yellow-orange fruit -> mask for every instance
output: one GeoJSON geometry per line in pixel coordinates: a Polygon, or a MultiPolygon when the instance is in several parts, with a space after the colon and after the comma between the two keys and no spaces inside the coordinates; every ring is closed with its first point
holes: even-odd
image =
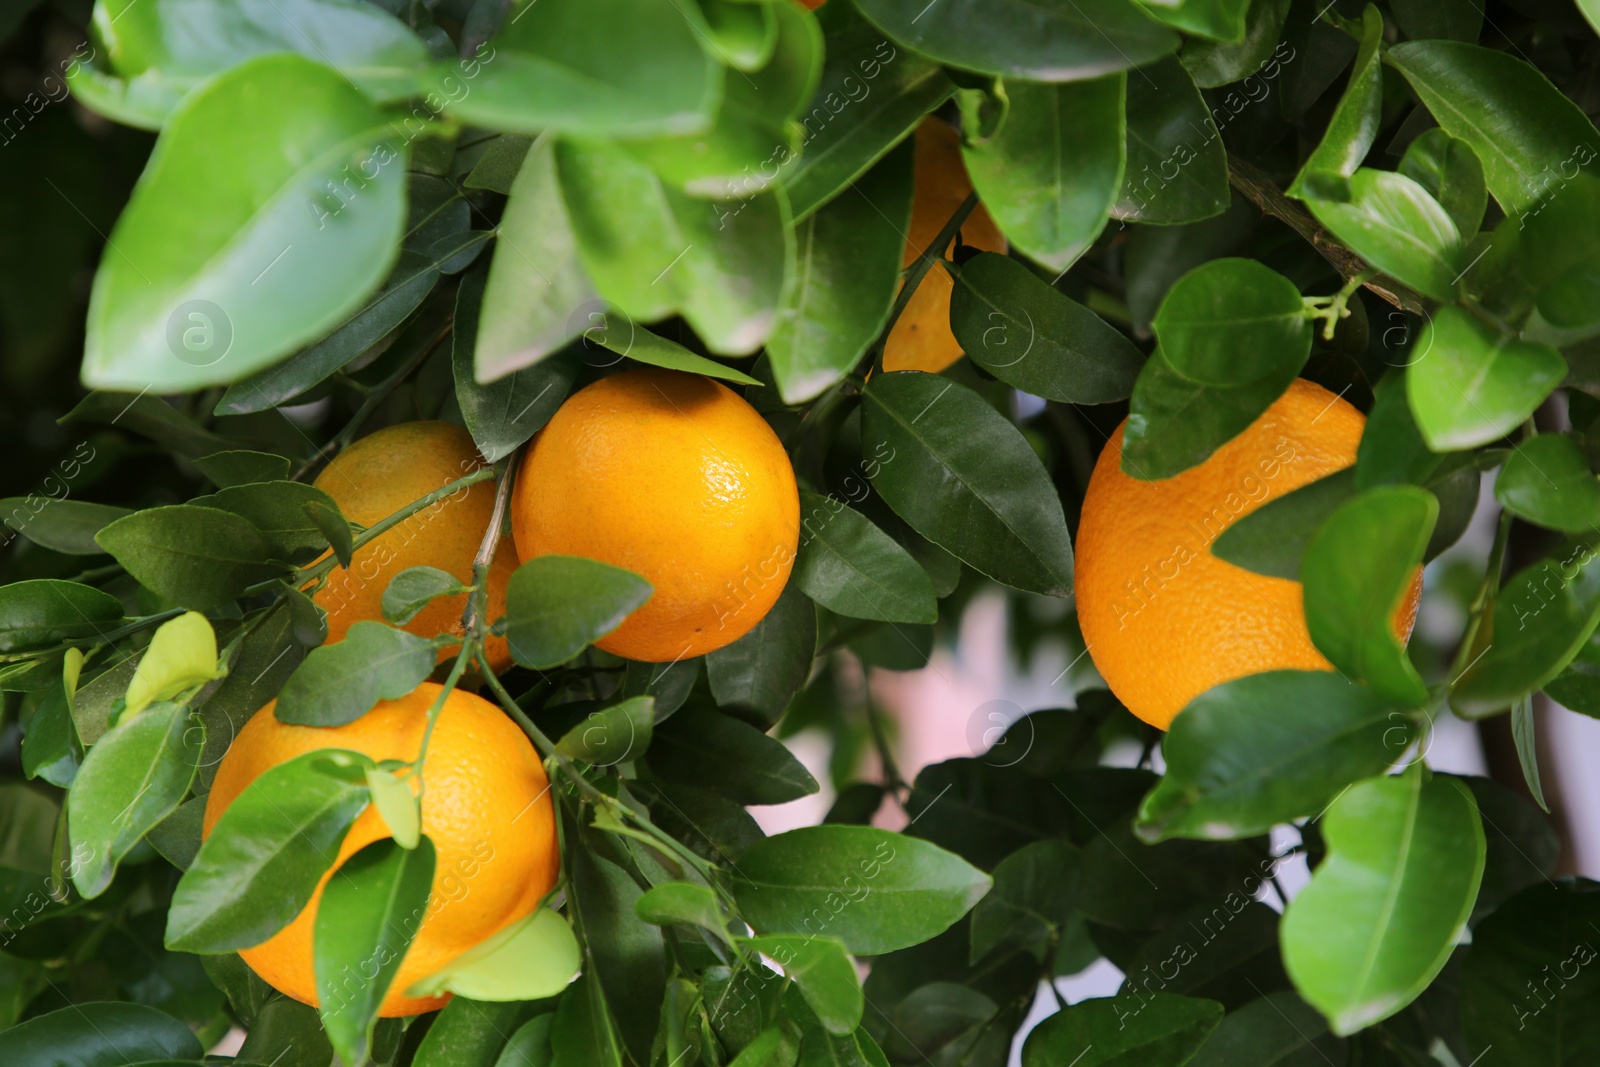
{"type": "MultiPolygon", "coordinates": [[[[937,238],[940,232],[973,189],[961,159],[959,134],[947,123],[930,115],[915,131],[913,208],[903,266],[908,268],[937,238]]],[[[888,371],[915,369],[937,374],[964,355],[948,324],[953,282],[943,265],[933,265],[907,303],[885,343],[883,366],[888,371]]],[[[962,243],[984,251],[1004,253],[1008,247],[1005,239],[980,203],[966,219],[960,231],[962,243]]],[[[953,240],[945,255],[955,247],[953,240]]]]}
{"type": "MultiPolygon", "coordinates": [[[[545,771],[527,738],[500,710],[469,692],[453,691],[442,708],[425,758],[421,827],[436,849],[436,865],[429,903],[420,918],[413,941],[380,1008],[383,1016],[411,1015],[441,1007],[449,997],[406,997],[406,987],[441,969],[455,957],[532,912],[557,878],[559,860],[554,814],[545,771]]],[[[270,702],[243,726],[218,768],[203,816],[203,836],[208,836],[227,807],[263,772],[298,756],[323,748],[353,749],[376,760],[413,761],[419,753],[429,711],[442,686],[428,682],[403,698],[381,702],[363,717],[336,729],[280,724],[270,702]]],[[[262,943],[239,953],[255,972],[276,989],[309,1005],[319,1003],[313,964],[314,922],[323,887],[346,859],[366,845],[391,835],[376,809],[369,807],[353,822],[334,863],[305,908],[288,926],[262,943]]]]}
{"type": "Polygon", "coordinates": [[[764,618],[783,589],[793,565],[799,530],[799,502],[794,472],[784,447],[760,415],[737,394],[707,377],[651,368],[610,375],[572,395],[532,441],[522,461],[513,493],[512,520],[517,551],[523,562],[547,554],[584,556],[638,573],[651,583],[654,595],[597,645],[610,653],[636,660],[662,662],[700,655],[736,641],[764,618]]]}
{"type": "MultiPolygon", "coordinates": [[[[1260,575],[1215,557],[1210,546],[1225,529],[1266,502],[1354,463],[1365,419],[1356,408],[1314,383],[1299,379],[1242,433],[1197,466],[1166,480],[1144,481],[1122,472],[1123,422],[1102,451],[1086,492],[1076,544],[1075,595],[1080,625],[1094,663],[1114,693],[1137,717],[1164,730],[1190,700],[1213,686],[1243,676],[1276,669],[1333,669],[1308,636],[1300,582],[1260,575]]],[[[1421,588],[1420,570],[1396,614],[1394,628],[1405,641],[1415,620],[1421,588]]]]}
{"type": "MultiPolygon", "coordinates": [[[[394,576],[413,566],[433,566],[454,575],[464,586],[471,582],[473,561],[493,512],[494,485],[485,481],[458,492],[417,513],[355,552],[349,568],[336,567],[312,599],[328,613],[329,643],[343,639],[350,626],[359,621],[384,621],[381,597],[394,576]]],[[[480,468],[484,463],[465,428],[437,421],[420,421],[388,426],[357,441],[335,457],[314,482],[354,521],[369,527],[418,499],[480,468]]],[[[403,628],[425,638],[444,633],[461,635],[466,594],[436,597],[403,628]]],[[[504,614],[506,584],[517,563],[513,546],[502,541],[493,558],[488,582],[487,613],[490,623],[504,614]]],[[[484,643],[488,658],[497,671],[512,663],[505,640],[495,637],[484,643]]],[[[454,655],[452,648],[440,651],[440,660],[454,655]]]]}

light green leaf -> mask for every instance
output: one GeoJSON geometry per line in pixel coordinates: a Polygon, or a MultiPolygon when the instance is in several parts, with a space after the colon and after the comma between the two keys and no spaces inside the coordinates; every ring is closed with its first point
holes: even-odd
{"type": "Polygon", "coordinates": [[[219,665],[215,636],[209,621],[200,613],[190,611],[163,624],[157,629],[139,662],[127,691],[123,721],[127,721],[155,701],[168,700],[188,689],[226,675],[226,668],[219,665]]]}
{"type": "Polygon", "coordinates": [[[1505,337],[1460,308],[1450,306],[1437,308],[1418,342],[1406,376],[1409,404],[1428,447],[1438,452],[1476,448],[1504,437],[1529,417],[1566,375],[1567,363],[1552,346],[1505,337]]]}

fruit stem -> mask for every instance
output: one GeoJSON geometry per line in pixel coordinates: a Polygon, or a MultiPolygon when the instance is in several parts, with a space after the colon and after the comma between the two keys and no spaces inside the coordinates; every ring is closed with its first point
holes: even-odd
{"type": "Polygon", "coordinates": [[[952,215],[935,239],[906,270],[903,283],[890,312],[878,343],[871,358],[876,362],[882,353],[885,341],[897,322],[902,312],[928,272],[942,257],[944,251],[957,236],[963,224],[978,204],[978,195],[974,192],[969,194],[952,215]]]}
{"type": "Polygon", "coordinates": [[[462,616],[463,632],[468,638],[479,638],[485,625],[484,614],[487,597],[488,578],[496,550],[501,539],[520,448],[497,462],[494,467],[497,484],[492,513],[481,542],[473,561],[472,584],[462,616]]]}
{"type": "Polygon", "coordinates": [[[1510,512],[1502,509],[1484,577],[1469,609],[1469,619],[1461,641],[1446,678],[1443,695],[1448,695],[1479,654],[1477,647],[1477,639],[1485,619],[1493,606],[1503,567],[1513,517],[1510,512]]]}

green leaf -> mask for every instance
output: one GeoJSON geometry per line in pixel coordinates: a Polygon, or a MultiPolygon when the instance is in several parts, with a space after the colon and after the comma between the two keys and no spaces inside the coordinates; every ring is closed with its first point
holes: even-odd
{"type": "MultiPolygon", "coordinates": [[[[77,737],[70,704],[75,681],[71,676],[75,660],[80,666],[84,655],[80,649],[71,648],[64,658],[63,684],[53,685],[46,689],[33,708],[30,716],[23,716],[23,736],[20,750],[22,769],[28,779],[38,778],[63,788],[70,787],[84,756],[82,741],[77,737]]],[[[33,670],[45,674],[46,664],[41,664],[33,670]]],[[[0,1007],[0,1019],[4,1019],[4,1010],[0,1007]]]]}
{"type": "Polygon", "coordinates": [[[1502,711],[1527,694],[1548,685],[1584,649],[1600,619],[1600,565],[1596,564],[1597,548],[1592,537],[1566,542],[1545,558],[1508,578],[1497,594],[1491,626],[1485,628],[1494,639],[1453,683],[1450,705],[1462,717],[1481,718],[1502,711]]]}
{"type": "Polygon", "coordinates": [[[1153,994],[1083,1000],[1045,1019],[1029,1033],[1022,1047],[1022,1067],[1045,1067],[1076,1062],[1075,1067],[1182,1067],[1223,1019],[1222,1005],[1212,1001],[1157,992],[1153,994]]]}
{"type": "Polygon", "coordinates": [[[204,1053],[201,1044],[187,1026],[163,1012],[139,1003],[117,1002],[76,1003],[35,1017],[0,1032],[0,1060],[23,1067],[111,1067],[161,1060],[199,1060],[204,1053]]]}
{"type": "MultiPolygon", "coordinates": [[[[487,462],[494,463],[511,454],[543,427],[567,396],[583,364],[575,351],[555,353],[482,385],[476,379],[475,362],[481,311],[485,303],[485,271],[478,269],[465,274],[458,290],[452,342],[452,369],[456,402],[475,444],[487,462]]],[[[504,294],[499,294],[499,314],[504,315],[509,305],[520,311],[532,306],[525,285],[516,304],[508,305],[504,294]]],[[[511,263],[512,255],[504,269],[513,271],[528,264],[511,263]]],[[[503,217],[501,243],[506,248],[505,221],[503,217]]],[[[538,348],[537,344],[517,350],[525,353],[538,348]]],[[[547,261],[544,270],[554,269],[547,261]]]]}
{"type": "Polygon", "coordinates": [[[334,727],[353,722],[372,709],[379,701],[397,699],[413,691],[431,673],[437,659],[433,642],[370,620],[353,623],[344,639],[312,650],[285,683],[275,705],[275,716],[279,722],[308,726],[334,727]]]}
{"type": "Polygon", "coordinates": [[[1559,172],[1577,159],[1592,160],[1600,149],[1600,135],[1577,105],[1559,92],[1537,69],[1513,55],[1474,44],[1440,40],[1407,41],[1387,49],[1385,60],[1398,69],[1445,131],[1467,142],[1481,160],[1487,186],[1508,216],[1523,215],[1547,196],[1551,170],[1559,172]]]}
{"type": "Polygon", "coordinates": [[[639,759],[651,744],[656,712],[656,702],[653,696],[646,695],[627,698],[593,713],[565,733],[554,747],[557,754],[597,766],[611,766],[639,759]]]}
{"type": "MultiPolygon", "coordinates": [[[[962,150],[971,182],[1000,229],[1016,248],[1054,271],[1064,271],[1088,249],[1104,228],[1122,185],[1126,156],[1124,121],[1125,75],[1120,74],[1057,85],[1012,83],[1007,86],[1010,108],[1005,125],[988,141],[962,150]]],[[[933,14],[967,6],[966,0],[949,0],[928,10],[933,14]]],[[[1104,31],[1086,35],[1084,40],[1104,40],[1104,31]]],[[[982,22],[993,26],[993,15],[986,15],[982,22]]],[[[1113,0],[1119,4],[1131,4],[1131,0],[1113,0]]]]}
{"type": "Polygon", "coordinates": [[[967,355],[987,372],[1027,393],[1064,403],[1101,404],[1128,398],[1144,357],[1123,334],[1084,306],[1063,295],[1015,260],[994,253],[979,253],[955,270],[950,317],[951,330],[967,355]]]}
{"type": "Polygon", "coordinates": [[[1054,839],[1032,842],[1008,856],[993,869],[993,888],[974,906],[971,919],[970,958],[975,965],[997,947],[1023,948],[1060,936],[1069,925],[1081,878],[1079,851],[1065,840],[1054,839]]]}
{"type": "Polygon", "coordinates": [[[1429,449],[1412,413],[1401,376],[1390,375],[1380,384],[1359,443],[1355,468],[1355,487],[1362,490],[1389,484],[1426,484],[1432,477],[1444,458],[1429,449]]]}
{"type": "Polygon", "coordinates": [[[832,937],[779,935],[751,938],[745,942],[748,947],[773,960],[799,989],[802,996],[827,1031],[837,1035],[849,1035],[861,1023],[864,1001],[855,966],[842,942],[832,937]]]}
{"type": "Polygon", "coordinates": [[[555,1016],[555,1012],[545,1012],[529,1020],[514,1032],[492,1067],[553,1067],[554,1062],[551,1035],[555,1016]]]}
{"type": "Polygon", "coordinates": [[[645,580],[628,571],[585,558],[550,555],[536,558],[519,567],[508,582],[506,597],[507,621],[505,634],[514,659],[521,665],[541,670],[564,664],[589,644],[616,629],[631,612],[648,600],[654,590],[645,580]]]}
{"type": "Polygon", "coordinates": [[[904,548],[859,512],[833,497],[801,492],[802,536],[793,575],[793,584],[807,596],[838,615],[886,622],[931,623],[937,620],[937,605],[932,584],[926,572],[904,548]]]}
{"type": "Polygon", "coordinates": [[[642,921],[660,926],[679,924],[696,925],[722,936],[726,935],[728,921],[722,910],[716,893],[706,886],[688,882],[668,882],[655,886],[643,894],[635,904],[635,913],[642,921]]]}
{"type": "Polygon", "coordinates": [[[555,152],[559,181],[584,267],[600,295],[630,319],[647,323],[677,310],[712,352],[723,355],[748,355],[761,346],[772,333],[787,279],[793,277],[795,249],[787,201],[781,189],[773,188],[737,201],[724,202],[696,199],[664,185],[659,177],[619,146],[596,142],[560,141],[555,152]]]}
{"type": "Polygon", "coordinates": [[[1292,196],[1302,195],[1307,179],[1314,175],[1332,175],[1348,178],[1355,174],[1372,146],[1382,121],[1382,69],[1380,55],[1384,25],[1382,13],[1370,2],[1363,10],[1360,46],[1347,84],[1320,142],[1307,159],[1287,192],[1292,196]]]}
{"type": "Polygon", "coordinates": [[[1472,1048],[1483,1048],[1482,1067],[1579,1067],[1600,1055],[1600,1027],[1589,1008],[1600,989],[1600,972],[1595,968],[1594,927],[1600,920],[1600,886],[1584,877],[1545,881],[1515,896],[1477,926],[1461,970],[1460,994],[1463,1031],[1472,1048]]]}
{"type": "MultiPolygon", "coordinates": [[[[229,667],[229,673],[201,705],[201,715],[207,731],[201,781],[208,784],[232,739],[254,713],[277,695],[286,680],[303,660],[305,648],[296,637],[294,613],[287,602],[282,601],[249,618],[254,627],[242,640],[229,667]]],[[[86,738],[104,729],[112,698],[126,690],[126,677],[118,687],[111,671],[87,685],[74,709],[80,733],[86,738]],[[85,706],[91,690],[99,690],[91,706],[85,706]]]]}
{"type": "Polygon", "coordinates": [[[6,526],[44,548],[72,555],[98,555],[104,551],[95,540],[95,536],[107,525],[131,513],[128,509],[87,502],[35,496],[0,499],[0,519],[6,526]]]}
{"type": "Polygon", "coordinates": [[[1156,0],[1142,0],[1147,14],[1166,24],[1189,33],[1227,42],[1242,40],[1246,30],[1245,16],[1250,6],[1249,0],[1156,0]]]}
{"type": "Polygon", "coordinates": [[[536,1000],[555,996],[565,990],[579,971],[582,953],[567,920],[549,908],[542,908],[457,957],[443,970],[419,981],[407,991],[409,995],[430,996],[448,991],[474,1000],[499,1002],[536,1000]]]}
{"type": "Polygon", "coordinates": [[[1209,262],[1181,277],[1164,297],[1153,323],[1166,363],[1180,376],[1201,385],[1237,387],[1280,376],[1291,364],[1297,371],[1309,355],[1312,331],[1298,288],[1288,279],[1252,259],[1228,258],[1209,262]]]}
{"type": "Polygon", "coordinates": [[[1411,410],[1429,448],[1438,452],[1475,448],[1502,438],[1528,418],[1567,374],[1566,362],[1552,346],[1502,336],[1462,309],[1450,306],[1437,308],[1418,342],[1416,358],[1406,373],[1411,410]]]}
{"type": "Polygon", "coordinates": [[[172,7],[119,0],[100,0],[95,13],[95,31],[112,67],[109,72],[82,63],[67,77],[76,94],[86,81],[90,86],[89,104],[118,121],[157,130],[185,96],[212,77],[255,57],[270,53],[294,53],[332,67],[369,97],[386,103],[413,95],[429,59],[426,46],[404,23],[369,5],[348,0],[272,0],[268,3],[187,3],[172,7]]]}
{"type": "Polygon", "coordinates": [[[1192,40],[1185,43],[1180,59],[1202,89],[1214,88],[1244,79],[1255,73],[1263,81],[1275,81],[1286,64],[1296,61],[1297,52],[1282,35],[1291,0],[1255,0],[1247,11],[1244,35],[1236,40],[1220,41],[1192,40]]]}
{"type": "Polygon", "coordinates": [[[219,669],[215,635],[208,619],[196,612],[188,612],[159,626],[138,664],[127,691],[123,720],[127,721],[154,702],[171,699],[184,691],[225,675],[227,669],[219,669]]]}
{"type": "Polygon", "coordinates": [[[1293,993],[1281,992],[1262,997],[1227,1015],[1206,1040],[1186,1067],[1300,1067],[1322,1062],[1340,1063],[1346,1052],[1343,1041],[1328,1035],[1326,1022],[1321,1015],[1293,993]]]}
{"type": "Polygon", "coordinates": [[[397,844],[404,849],[415,849],[421,839],[421,823],[420,798],[413,789],[411,775],[400,777],[383,765],[367,769],[365,777],[372,805],[377,811],[397,844]]]}
{"type": "Polygon", "coordinates": [[[166,599],[195,610],[215,609],[239,596],[250,584],[283,575],[284,569],[269,562],[272,548],[253,524],[239,516],[216,508],[190,505],[175,505],[140,510],[104,528],[95,539],[142,585],[166,599]]]}
{"type": "Polygon", "coordinates": [[[1329,1019],[1333,1032],[1345,1036],[1397,1013],[1417,997],[1443,968],[1464,929],[1481,881],[1486,851],[1483,830],[1471,792],[1457,780],[1441,777],[1425,781],[1425,772],[1418,766],[1401,776],[1364,780],[1341,795],[1321,821],[1329,852],[1306,887],[1289,904],[1282,925],[1283,958],[1298,991],[1329,1019]]]}
{"type": "Polygon", "coordinates": [[[1445,39],[1475,43],[1480,37],[1484,21],[1484,10],[1473,0],[1390,0],[1389,6],[1406,38],[1418,41],[1434,39],[1445,39]]]}
{"type": "Polygon", "coordinates": [[[329,1038],[344,1063],[365,1063],[372,1047],[373,1029],[380,1006],[401,965],[427,905],[435,867],[435,849],[425,837],[415,849],[404,849],[393,840],[379,840],[361,849],[340,865],[339,876],[329,880],[318,906],[314,927],[314,966],[320,1016],[329,1038]]]}
{"type": "Polygon", "coordinates": [[[95,635],[123,617],[121,601],[98,589],[72,582],[50,579],[33,579],[0,586],[0,652],[10,653],[51,646],[63,641],[95,635]]]}
{"type": "MultiPolygon", "coordinates": [[[[1206,123],[1215,121],[1191,76],[1177,59],[1169,56],[1139,69],[1127,78],[1126,165],[1118,198],[1110,212],[1115,218],[1157,224],[1180,224],[1213,217],[1227,210],[1230,200],[1226,152],[1220,137],[1206,132],[1206,123]]],[[[1158,18],[1202,5],[1191,2],[1177,9],[1152,7],[1148,10],[1158,18]]]]}
{"type": "Polygon", "coordinates": [[[201,753],[203,732],[187,707],[163,703],[113,728],[90,749],[66,799],[73,844],[85,857],[70,871],[76,889],[87,898],[98,897],[109,886],[119,862],[156,826],[177,808],[193,781],[201,753]]]}
{"type": "Polygon", "coordinates": [[[229,512],[249,521],[265,539],[272,557],[277,560],[298,563],[308,562],[327,551],[329,542],[319,523],[312,518],[309,509],[322,509],[348,530],[348,525],[334,502],[325,492],[312,486],[292,481],[254,482],[223,489],[214,494],[194,498],[185,506],[204,507],[229,512]]]}
{"type": "Polygon", "coordinates": [[[1549,814],[1550,808],[1544,797],[1538,761],[1536,727],[1531,694],[1517,701],[1511,712],[1511,727],[1518,759],[1529,793],[1541,809],[1549,814]]]}
{"type": "Polygon", "coordinates": [[[635,908],[643,893],[631,875],[588,846],[571,850],[564,861],[569,882],[569,898],[575,903],[576,919],[587,953],[586,977],[595,981],[597,997],[615,1024],[623,1045],[638,1063],[648,1063],[667,983],[666,951],[662,930],[637,920],[635,908]]]}
{"type": "Polygon", "coordinates": [[[763,5],[750,5],[734,0],[709,0],[702,5],[709,34],[718,54],[727,65],[746,72],[756,71],[767,65],[777,44],[779,26],[775,11],[763,5]]]}
{"type": "Polygon", "coordinates": [[[866,385],[862,425],[863,452],[874,457],[868,475],[885,500],[914,530],[988,576],[1011,586],[1055,596],[1069,596],[1073,566],[1070,540],[1058,496],[1039,460],[1018,430],[974,392],[946,378],[914,371],[877,374],[866,385]]]}
{"type": "Polygon", "coordinates": [[[900,43],[951,66],[1033,82],[1078,82],[1143,64],[1177,50],[1180,38],[1129,0],[1074,0],[1013,7],[988,5],[978,0],[950,0],[930,7],[915,0],[863,0],[859,5],[864,15],[900,43]]]}
{"type": "Polygon", "coordinates": [[[1503,507],[1519,517],[1548,528],[1571,533],[1580,533],[1600,527],[1600,482],[1591,470],[1579,440],[1573,435],[1541,434],[1523,442],[1513,449],[1495,483],[1495,495],[1503,507]]]}
{"type": "Polygon", "coordinates": [[[1549,192],[1547,200],[1533,206],[1521,219],[1519,239],[1514,249],[1517,278],[1534,289],[1536,305],[1543,318],[1556,326],[1574,329],[1590,328],[1600,317],[1595,305],[1600,299],[1600,179],[1581,172],[1549,192]]]}
{"type": "MultiPolygon", "coordinates": [[[[522,368],[536,367],[594,324],[589,313],[604,310],[578,257],[577,242],[557,180],[554,139],[546,135],[533,143],[517,172],[498,228],[500,235],[481,295],[481,311],[467,320],[472,336],[473,380],[490,383],[522,368]]],[[[473,307],[472,297],[478,283],[469,274],[458,297],[458,323],[462,311],[473,307]]],[[[465,349],[469,337],[458,333],[457,350],[465,349]]]]}
{"type": "Polygon", "coordinates": [[[196,459],[195,464],[207,478],[220,488],[261,482],[284,481],[290,478],[290,462],[285,456],[246,450],[229,450],[196,459]]]}
{"type": "Polygon", "coordinates": [[[119,252],[103,260],[94,282],[81,377],[90,387],[179,392],[231,381],[260,369],[339,323],[379,284],[397,249],[404,216],[404,161],[384,115],[339,73],[295,55],[264,55],[226,71],[191,94],[174,113],[109,241],[119,252]],[[347,200],[326,191],[350,188],[347,200]]]}
{"type": "Polygon", "coordinates": [[[1406,706],[1420,706],[1427,701],[1427,687],[1406,655],[1404,641],[1393,629],[1396,612],[1411,587],[1438,515],[1438,501],[1427,491],[1413,486],[1386,486],[1369,489],[1343,504],[1317,529],[1306,549],[1303,570],[1305,617],[1313,643],[1338,670],[1364,681],[1383,697],[1406,706]]]}
{"type": "MultiPolygon", "coordinates": [[[[434,1020],[418,1046],[411,1067],[494,1067],[499,1054],[507,1042],[507,1035],[513,1033],[536,1010],[534,1004],[481,1002],[462,996],[452,999],[434,1020]]],[[[518,1062],[512,1067],[530,1067],[518,1062]]]]}
{"type": "Polygon", "coordinates": [[[480,49],[475,58],[439,65],[436,94],[454,116],[476,125],[498,130],[534,134],[550,131],[601,137],[627,137],[694,132],[707,126],[722,91],[722,70],[702,47],[703,22],[698,10],[677,7],[671,0],[540,0],[519,5],[489,46],[480,49]]]}
{"type": "Polygon", "coordinates": [[[650,758],[650,769],[663,779],[713,790],[743,805],[781,804],[817,793],[819,786],[814,778],[783,744],[754,727],[725,713],[688,706],[657,728],[650,758]]]}
{"type": "Polygon", "coordinates": [[[800,118],[806,135],[804,149],[797,157],[785,150],[776,161],[796,220],[802,220],[850,186],[905,138],[927,114],[936,109],[955,89],[941,67],[916,53],[901,50],[861,17],[853,4],[823,7],[817,14],[825,35],[825,61],[812,108],[800,118]],[[859,106],[870,98],[871,106],[859,106]]]}
{"type": "Polygon", "coordinates": [[[551,1033],[554,1062],[582,1067],[623,1067],[622,1054],[615,1029],[608,1016],[598,983],[587,975],[578,980],[560,1000],[551,1033]]]}
{"type": "Polygon", "coordinates": [[[962,917],[988,890],[991,879],[965,861],[929,843],[871,827],[828,825],[793,830],[755,842],[740,855],[730,882],[741,913],[760,934],[818,934],[841,939],[852,953],[871,955],[894,951],[934,938],[962,917]]]}
{"type": "Polygon", "coordinates": [[[1442,301],[1453,300],[1463,261],[1461,236],[1449,214],[1421,185],[1401,173],[1361,168],[1350,180],[1348,201],[1323,199],[1309,193],[1303,196],[1314,217],[1380,271],[1426,295],[1442,301]]]}
{"type": "Polygon", "coordinates": [[[648,365],[712,377],[747,385],[763,385],[760,381],[736,369],[699,355],[680,344],[627,320],[617,322],[614,315],[603,315],[584,334],[585,339],[620,355],[648,365]]]}
{"type": "Polygon", "coordinates": [[[776,721],[809,678],[817,645],[816,606],[797,582],[790,582],[760,623],[738,640],[708,654],[705,661],[711,692],[719,705],[737,705],[758,712],[769,721],[776,721]]]}
{"type": "Polygon", "coordinates": [[[1169,478],[1203,462],[1249,426],[1284,393],[1301,369],[1300,363],[1288,362],[1275,373],[1238,386],[1207,386],[1194,383],[1177,372],[1159,347],[1147,360],[1134,387],[1128,419],[1123,432],[1121,470],[1144,481],[1169,478]]]}
{"type": "Polygon", "coordinates": [[[1221,559],[1264,575],[1295,581],[1301,581],[1302,559],[1311,538],[1333,512],[1357,493],[1357,477],[1354,468],[1346,468],[1313,481],[1266,503],[1232,523],[1211,545],[1212,554],[1221,559]]]}
{"type": "Polygon", "coordinates": [[[1267,833],[1273,826],[1318,813],[1351,782],[1378,774],[1401,757],[1419,735],[1412,717],[1370,689],[1328,671],[1277,670],[1236,679],[1201,693],[1174,719],[1164,745],[1166,772],[1140,806],[1135,830],[1150,843],[1174,837],[1227,840],[1267,833]]]}
{"type": "Polygon", "coordinates": [[[324,749],[305,754],[265,771],[227,807],[174,891],[167,922],[166,945],[172,950],[208,953],[229,952],[261,943],[290,922],[305,906],[356,817],[369,803],[364,771],[373,764],[367,756],[339,749],[324,749]]]}
{"type": "Polygon", "coordinates": [[[458,595],[466,590],[455,576],[439,568],[427,566],[408,567],[396,575],[386,587],[381,600],[382,609],[386,619],[397,625],[408,623],[437,596],[458,595]]]}
{"type": "Polygon", "coordinates": [[[1477,232],[1482,223],[1487,202],[1487,191],[1482,164],[1470,145],[1439,128],[1423,131],[1407,148],[1397,170],[1423,187],[1449,214],[1463,238],[1468,239],[1477,232]]]}
{"type": "Polygon", "coordinates": [[[837,198],[796,225],[797,257],[795,283],[786,290],[767,349],[780,395],[786,404],[804,403],[823,393],[854,367],[882,331],[897,290],[911,211],[911,151],[908,145],[895,152],[861,178],[845,195],[837,198]]]}

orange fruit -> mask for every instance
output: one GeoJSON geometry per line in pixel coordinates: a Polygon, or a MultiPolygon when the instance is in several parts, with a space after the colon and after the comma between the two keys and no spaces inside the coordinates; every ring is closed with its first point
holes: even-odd
{"type": "MultiPolygon", "coordinates": [[[[912,214],[903,264],[907,269],[930,246],[973,189],[961,159],[959,134],[947,123],[933,116],[925,118],[914,134],[914,188],[912,214]]],[[[886,371],[914,369],[938,374],[964,355],[950,328],[949,319],[953,281],[945,267],[935,263],[907,303],[885,342],[883,365],[886,371]]],[[[984,251],[1005,253],[1008,243],[980,203],[966,218],[960,232],[962,243],[984,251]]],[[[953,240],[946,255],[955,247],[953,240]]]]}
{"type": "MultiPolygon", "coordinates": [[[[328,642],[341,641],[352,624],[366,620],[384,622],[380,598],[395,575],[412,566],[432,566],[452,574],[464,585],[471,582],[473,561],[492,515],[495,486],[485,481],[450,496],[417,513],[354,553],[350,568],[336,567],[312,599],[328,613],[328,642]]],[[[337,503],[346,517],[368,527],[421,498],[485,465],[465,428],[437,421],[419,421],[389,426],[360,439],[333,458],[314,483],[337,503]]],[[[403,628],[423,638],[447,633],[461,636],[466,594],[436,597],[403,628]]],[[[497,548],[490,571],[486,612],[490,623],[504,614],[506,585],[517,564],[512,546],[503,542],[497,548]]],[[[512,662],[504,638],[488,638],[485,649],[494,669],[504,669],[512,662]]],[[[455,655],[451,648],[439,651],[440,661],[455,655]]]]}
{"type": "MultiPolygon", "coordinates": [[[[1086,493],[1076,544],[1075,596],[1081,628],[1094,663],[1114,694],[1140,719],[1164,730],[1191,699],[1215,685],[1251,674],[1278,669],[1334,669],[1309,639],[1299,582],[1257,574],[1213,556],[1210,545],[1232,523],[1268,501],[1353,464],[1366,418],[1356,408],[1314,383],[1299,378],[1254,423],[1201,464],[1166,480],[1143,481],[1122,472],[1123,421],[1100,454],[1086,493]]],[[[1394,631],[1406,641],[1414,624],[1421,587],[1420,569],[1395,616],[1394,631]]]]}
{"type": "Polygon", "coordinates": [[[628,659],[662,662],[700,655],[731,644],[764,618],[784,588],[794,562],[799,530],[799,500],[794,472],[784,447],[762,417],[737,394],[708,377],[647,367],[605,377],[570,397],[528,446],[513,489],[512,522],[517,551],[524,562],[545,554],[584,556],[635,572],[651,583],[654,595],[596,646],[628,659]]]}
{"type": "MultiPolygon", "coordinates": [[[[532,912],[556,880],[559,862],[554,813],[545,770],[527,738],[499,709],[471,693],[456,690],[444,701],[423,766],[422,830],[436,847],[436,865],[429,903],[379,1013],[384,1016],[412,1015],[441,1007],[450,997],[407,997],[404,990],[413,983],[441,969],[455,957],[532,912]]],[[[245,724],[221,761],[204,811],[202,835],[207,837],[228,805],[264,771],[305,753],[324,748],[350,749],[380,760],[414,760],[419,753],[428,712],[442,687],[428,682],[403,698],[381,702],[363,717],[336,729],[280,724],[270,702],[245,724]]],[[[391,835],[376,808],[369,807],[355,820],[336,857],[305,908],[285,929],[239,954],[263,980],[293,999],[315,1006],[318,1002],[313,963],[314,922],[323,887],[343,862],[362,847],[391,835]]]]}

